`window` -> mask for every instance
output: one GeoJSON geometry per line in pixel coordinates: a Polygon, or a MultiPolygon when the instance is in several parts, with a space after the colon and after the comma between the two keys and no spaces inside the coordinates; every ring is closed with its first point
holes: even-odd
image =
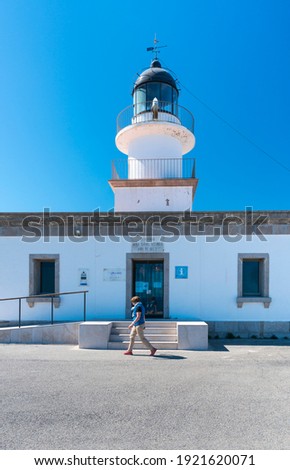
{"type": "Polygon", "coordinates": [[[151,111],[152,102],[155,97],[158,99],[159,103],[160,110],[171,113],[177,114],[178,92],[171,85],[163,83],[157,82],[149,82],[137,88],[134,93],[134,113],[135,115],[145,111],[151,111]]]}
{"type": "Polygon", "coordinates": [[[261,290],[260,277],[260,272],[261,262],[258,260],[254,260],[245,259],[243,262],[242,288],[242,295],[245,297],[258,296],[262,296],[261,290]]]}
{"type": "Polygon", "coordinates": [[[173,101],[172,96],[173,88],[169,85],[161,83],[161,92],[162,106],[162,110],[172,113],[173,111],[173,101]]]}
{"type": "Polygon", "coordinates": [[[134,95],[134,103],[135,107],[134,110],[134,114],[138,114],[145,111],[146,109],[146,85],[145,87],[141,87],[137,89],[134,95]]]}
{"type": "Polygon", "coordinates": [[[53,261],[40,261],[40,267],[39,292],[37,293],[42,294],[55,293],[55,260],[51,260],[53,261]]]}
{"type": "MultiPolygon", "coordinates": [[[[29,295],[37,295],[55,293],[59,293],[59,255],[38,254],[30,255],[29,270],[29,295]]],[[[28,304],[32,307],[35,302],[50,302],[52,298],[46,297],[41,298],[28,299],[28,304]]],[[[54,297],[54,305],[58,308],[60,301],[60,297],[54,297]]]]}
{"type": "Polygon", "coordinates": [[[160,93],[161,85],[160,83],[149,83],[148,82],[147,87],[146,101],[150,103],[147,103],[147,107],[151,105],[152,102],[155,97],[160,101],[162,101],[161,92],[160,93]]]}
{"type": "Polygon", "coordinates": [[[257,254],[252,253],[250,254],[238,254],[238,287],[237,306],[242,307],[244,303],[251,302],[262,302],[265,307],[269,307],[271,300],[269,296],[269,254],[257,254]]]}

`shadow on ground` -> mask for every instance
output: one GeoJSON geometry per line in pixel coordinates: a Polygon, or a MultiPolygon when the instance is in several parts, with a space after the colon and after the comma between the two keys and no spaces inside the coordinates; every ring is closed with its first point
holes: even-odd
{"type": "Polygon", "coordinates": [[[174,360],[178,360],[187,359],[187,357],[178,355],[168,354],[159,354],[154,356],[155,359],[159,359],[174,360]]]}
{"type": "Polygon", "coordinates": [[[208,348],[209,351],[229,351],[228,347],[231,346],[280,346],[286,346],[290,347],[290,339],[214,339],[210,340],[209,339],[208,348]]]}
{"type": "MultiPolygon", "coordinates": [[[[156,355],[152,356],[152,359],[157,359],[174,360],[178,360],[187,359],[187,357],[180,355],[171,354],[161,353],[157,352],[156,355]]],[[[134,351],[134,356],[143,356],[144,358],[144,354],[139,354],[135,352],[134,351]]]]}

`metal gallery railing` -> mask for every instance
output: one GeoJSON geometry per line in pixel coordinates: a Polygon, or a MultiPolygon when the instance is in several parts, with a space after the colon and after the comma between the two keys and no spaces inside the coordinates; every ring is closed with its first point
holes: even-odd
{"type": "Polygon", "coordinates": [[[112,180],[155,179],[195,178],[195,158],[166,158],[144,159],[138,159],[130,158],[128,159],[117,159],[112,162],[112,180]]]}
{"type": "MultiPolygon", "coordinates": [[[[1,302],[18,300],[18,327],[20,328],[22,325],[22,300],[27,300],[29,304],[29,299],[33,303],[37,302],[38,299],[48,298],[50,302],[50,324],[55,324],[54,315],[54,301],[59,299],[60,296],[66,295],[83,294],[83,321],[86,321],[87,297],[88,290],[83,291],[59,292],[58,293],[42,294],[26,296],[15,297],[7,298],[1,298],[0,301],[1,302]]],[[[39,323],[43,324],[43,322],[31,321],[31,323],[35,324],[39,323]]]]}
{"type": "Polygon", "coordinates": [[[156,110],[154,110],[153,101],[146,101],[131,105],[130,105],[121,111],[117,117],[117,133],[127,126],[147,122],[169,122],[175,124],[181,125],[194,133],[194,118],[191,112],[187,109],[175,103],[162,101],[158,101],[156,104],[156,110]]]}

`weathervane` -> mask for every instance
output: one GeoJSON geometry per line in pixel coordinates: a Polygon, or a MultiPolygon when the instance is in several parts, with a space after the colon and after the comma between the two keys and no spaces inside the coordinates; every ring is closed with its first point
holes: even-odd
{"type": "Polygon", "coordinates": [[[155,55],[155,57],[153,58],[157,59],[158,57],[158,53],[160,53],[160,49],[168,46],[166,45],[160,46],[156,45],[159,43],[159,40],[157,40],[156,34],[155,32],[154,42],[154,46],[152,47],[148,47],[147,50],[149,52],[153,52],[155,55]]]}

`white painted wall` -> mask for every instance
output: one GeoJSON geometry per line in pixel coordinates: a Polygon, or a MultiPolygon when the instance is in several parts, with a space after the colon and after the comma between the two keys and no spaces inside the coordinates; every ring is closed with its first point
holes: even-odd
{"type": "Polygon", "coordinates": [[[254,235],[252,241],[246,241],[244,236],[239,242],[230,242],[222,238],[213,243],[206,242],[203,236],[198,237],[196,243],[185,243],[183,239],[176,242],[175,249],[171,249],[170,306],[171,315],[188,319],[236,321],[290,321],[290,291],[289,287],[290,271],[290,252],[289,247],[290,237],[281,235],[267,237],[267,241],[261,241],[254,235]],[[237,308],[236,302],[238,278],[238,253],[268,253],[270,266],[270,285],[269,294],[273,301],[268,309],[261,303],[252,303],[244,304],[242,308],[237,308]],[[189,267],[189,280],[179,280],[174,278],[174,265],[184,265],[189,267]]]}
{"type": "Polygon", "coordinates": [[[191,209],[192,205],[192,186],[178,187],[162,187],[147,187],[115,188],[115,201],[114,206],[116,212],[127,212],[166,211],[170,212],[177,211],[183,211],[191,209]],[[167,199],[169,200],[168,205],[167,204],[167,199]]]}
{"type": "Polygon", "coordinates": [[[129,157],[140,158],[140,159],[151,158],[182,158],[182,147],[181,142],[177,139],[171,136],[167,135],[136,135],[136,137],[129,142],[128,153],[129,157]]]}
{"type": "MultiPolygon", "coordinates": [[[[165,243],[165,250],[170,256],[170,316],[181,320],[198,319],[212,321],[289,321],[290,291],[289,287],[290,271],[290,237],[286,235],[267,236],[267,241],[262,241],[255,235],[251,242],[243,239],[234,244],[222,238],[213,243],[207,242],[204,236],[199,236],[194,243],[181,238],[173,243],[165,243]],[[270,295],[272,302],[267,310],[261,303],[244,304],[243,308],[237,308],[236,299],[237,293],[238,253],[268,253],[270,262],[270,295]],[[175,266],[189,266],[189,279],[175,279],[175,266]]],[[[0,237],[0,298],[29,295],[29,254],[60,254],[60,291],[83,290],[79,285],[79,268],[89,268],[89,276],[87,314],[88,319],[110,320],[125,319],[126,281],[104,281],[103,268],[126,268],[126,253],[131,251],[131,244],[123,239],[117,243],[109,240],[104,243],[97,242],[93,237],[84,242],[75,243],[67,239],[59,243],[55,237],[48,243],[41,241],[34,243],[25,243],[18,237],[0,237]]],[[[82,318],[83,296],[62,297],[61,306],[55,310],[55,320],[77,320],[82,318]]],[[[38,304],[32,309],[23,301],[23,320],[28,319],[44,320],[49,318],[50,310],[49,304],[38,304]]],[[[0,320],[17,319],[18,313],[18,302],[0,302],[0,320]]]]}
{"type": "MultiPolygon", "coordinates": [[[[154,149],[150,145],[151,139],[155,136],[165,140],[169,137],[174,148],[172,149],[166,144],[167,151],[169,156],[172,155],[176,148],[176,144],[172,141],[178,141],[181,146],[183,155],[187,154],[188,152],[192,150],[195,144],[195,138],[192,132],[185,127],[181,125],[174,123],[162,121],[153,121],[149,122],[144,122],[130,125],[120,130],[116,136],[115,141],[116,145],[119,150],[127,155],[137,156],[132,151],[136,152],[139,148],[135,147],[134,141],[138,143],[139,139],[144,139],[143,142],[151,153],[153,159],[154,149]]],[[[146,154],[145,149],[140,148],[140,150],[143,154],[146,154]]],[[[161,146],[158,145],[158,150],[161,150],[161,146]]],[[[157,158],[159,156],[156,152],[157,158]]],[[[170,141],[167,140],[168,144],[170,141]]]]}
{"type": "MultiPolygon", "coordinates": [[[[29,296],[29,254],[60,254],[60,292],[68,291],[89,290],[87,301],[87,319],[124,318],[125,300],[125,280],[113,282],[103,281],[103,268],[109,268],[124,267],[125,263],[126,242],[124,240],[120,243],[104,243],[96,242],[93,237],[84,242],[74,242],[68,239],[63,242],[59,242],[56,237],[51,237],[51,241],[46,244],[43,240],[33,243],[22,242],[20,237],[0,237],[0,298],[23,296],[29,296]],[[89,284],[86,288],[79,285],[79,268],[89,269],[89,284]],[[120,245],[124,246],[120,250],[120,245]]],[[[77,320],[82,319],[83,311],[83,295],[62,296],[60,307],[54,310],[54,320],[77,320]]],[[[26,301],[22,301],[22,320],[30,319],[45,320],[50,319],[50,305],[46,303],[35,304],[33,308],[29,307],[26,301]]],[[[18,300],[8,302],[0,302],[0,320],[18,320],[18,300]]]]}

